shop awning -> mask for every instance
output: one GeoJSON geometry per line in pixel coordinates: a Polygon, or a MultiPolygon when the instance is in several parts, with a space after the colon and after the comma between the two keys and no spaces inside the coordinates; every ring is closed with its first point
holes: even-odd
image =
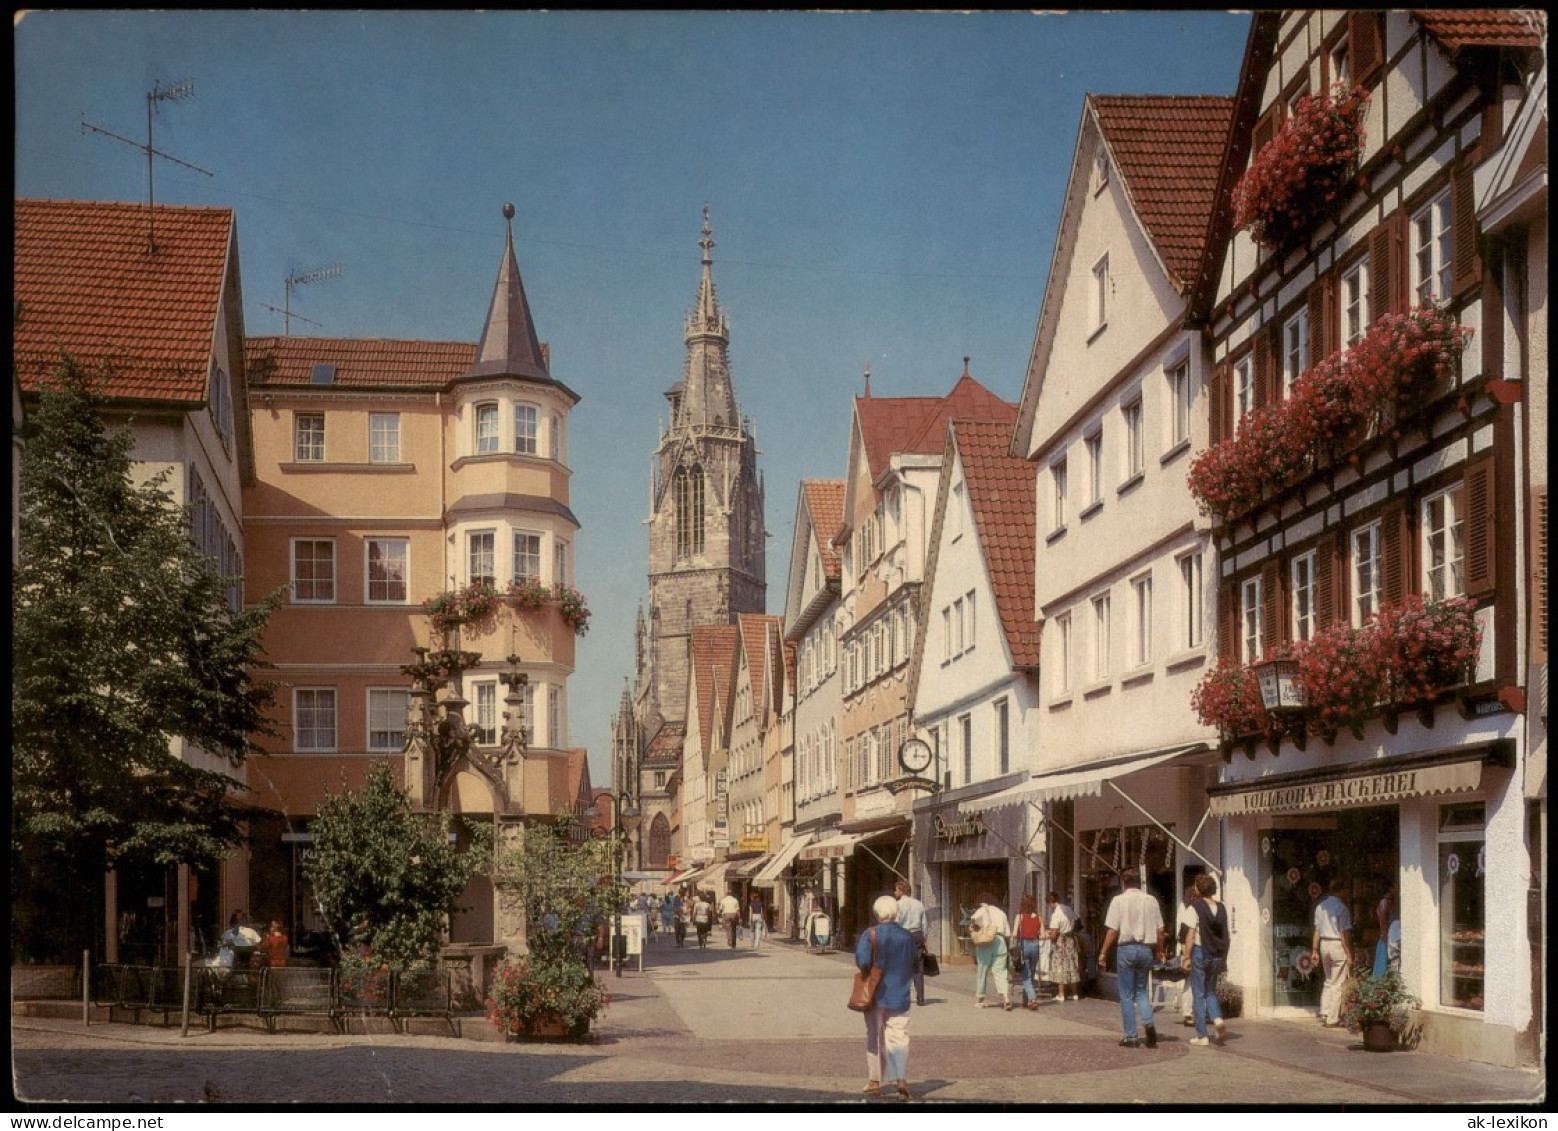
{"type": "Polygon", "coordinates": [[[794,861],[797,856],[812,840],[812,833],[806,833],[787,842],[778,853],[771,855],[763,866],[754,876],[752,882],[754,886],[771,887],[776,885],[778,876],[794,861]]]}
{"type": "Polygon", "coordinates": [[[800,858],[805,860],[820,859],[824,860],[842,858],[852,853],[856,844],[875,834],[868,833],[836,833],[803,849],[800,854],[800,858]]]}
{"type": "Polygon", "coordinates": [[[1475,790],[1480,786],[1484,765],[1513,766],[1514,740],[1502,739],[1453,747],[1410,756],[1381,758],[1215,785],[1208,789],[1210,811],[1214,817],[1223,817],[1377,806],[1409,798],[1475,790]]]}
{"type": "Polygon", "coordinates": [[[749,878],[771,858],[771,854],[766,853],[748,859],[732,862],[727,873],[728,878],[735,879],[739,878],[744,879],[749,878]]]}
{"type": "Polygon", "coordinates": [[[1106,781],[1155,767],[1174,760],[1209,751],[1210,747],[1203,741],[1149,751],[1038,775],[1000,792],[964,801],[957,806],[960,814],[981,813],[996,809],[1030,803],[1038,805],[1048,802],[1100,796],[1106,781]]]}

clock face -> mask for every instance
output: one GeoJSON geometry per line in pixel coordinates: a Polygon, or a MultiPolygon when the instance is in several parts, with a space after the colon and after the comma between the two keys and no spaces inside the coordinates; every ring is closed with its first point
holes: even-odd
{"type": "Polygon", "coordinates": [[[919,774],[931,765],[933,754],[928,744],[921,739],[911,738],[900,747],[899,760],[903,768],[910,773],[919,774]]]}

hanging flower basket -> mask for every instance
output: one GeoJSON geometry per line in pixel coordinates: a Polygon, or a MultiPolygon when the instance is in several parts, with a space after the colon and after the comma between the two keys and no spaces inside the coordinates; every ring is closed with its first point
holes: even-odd
{"type": "Polygon", "coordinates": [[[445,632],[458,625],[470,623],[475,624],[490,620],[499,605],[499,597],[493,585],[486,582],[472,582],[461,588],[443,592],[424,602],[423,609],[439,632],[445,632]]]}
{"type": "Polygon", "coordinates": [[[1253,670],[1225,658],[1204,677],[1192,694],[1192,704],[1203,724],[1216,727],[1225,741],[1231,742],[1248,735],[1266,731],[1270,724],[1253,670]]]}
{"type": "Polygon", "coordinates": [[[1356,175],[1364,138],[1362,125],[1368,94],[1362,86],[1338,86],[1332,93],[1300,97],[1283,127],[1255,156],[1234,190],[1234,227],[1249,230],[1256,243],[1277,253],[1298,244],[1320,219],[1335,212],[1356,175]]]}
{"type": "Polygon", "coordinates": [[[564,622],[580,637],[587,632],[590,612],[583,594],[570,586],[560,584],[549,587],[535,580],[520,580],[512,583],[501,592],[489,583],[473,582],[464,587],[438,594],[424,603],[423,609],[438,632],[446,633],[453,627],[465,624],[487,626],[499,607],[506,606],[518,612],[537,612],[555,603],[564,622]]]}
{"type": "Polygon", "coordinates": [[[1382,666],[1386,676],[1386,696],[1396,704],[1412,704],[1428,700],[1444,689],[1469,683],[1479,650],[1481,634],[1472,602],[1462,596],[1435,603],[1414,595],[1382,608],[1377,619],[1382,666]]]}

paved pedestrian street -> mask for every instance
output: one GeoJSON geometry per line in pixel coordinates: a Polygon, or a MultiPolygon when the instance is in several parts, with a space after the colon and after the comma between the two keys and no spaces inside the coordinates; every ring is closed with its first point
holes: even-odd
{"type": "MultiPolygon", "coordinates": [[[[466,1040],[430,1024],[413,1033],[270,1033],[228,1017],[217,1032],[99,1023],[83,1031],[79,1019],[19,1017],[13,1021],[13,1083],[21,1100],[138,1104],[196,1103],[453,1104],[888,1104],[896,1101],[864,1099],[863,1020],[845,1008],[852,968],[846,954],[815,955],[789,943],[768,943],[756,951],[712,944],[705,952],[659,940],[648,944],[645,970],[607,978],[613,1001],[588,1042],[500,1043],[492,1040],[484,1017],[460,1018],[466,1040]]],[[[1356,1036],[1307,1021],[1234,1020],[1226,1047],[1192,1048],[1177,1015],[1159,1013],[1159,1049],[1121,1049],[1118,1005],[1111,1001],[1045,1002],[1038,1011],[973,1008],[971,967],[953,968],[927,982],[928,1005],[911,1011],[910,1078],[918,1103],[1249,1105],[1435,1105],[1460,1107],[1541,1103],[1546,1083],[1540,1071],[1496,1068],[1417,1052],[1367,1053],[1356,1036]]]]}

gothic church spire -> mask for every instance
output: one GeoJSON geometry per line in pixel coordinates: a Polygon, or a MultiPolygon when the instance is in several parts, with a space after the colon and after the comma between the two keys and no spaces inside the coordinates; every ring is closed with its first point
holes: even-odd
{"type": "Polygon", "coordinates": [[[687,315],[685,327],[687,354],[683,380],[676,402],[673,427],[739,427],[739,417],[728,367],[729,329],[727,319],[720,307],[712,273],[712,250],[714,246],[708,205],[703,208],[703,225],[699,245],[702,251],[702,270],[695,306],[687,315]]]}

